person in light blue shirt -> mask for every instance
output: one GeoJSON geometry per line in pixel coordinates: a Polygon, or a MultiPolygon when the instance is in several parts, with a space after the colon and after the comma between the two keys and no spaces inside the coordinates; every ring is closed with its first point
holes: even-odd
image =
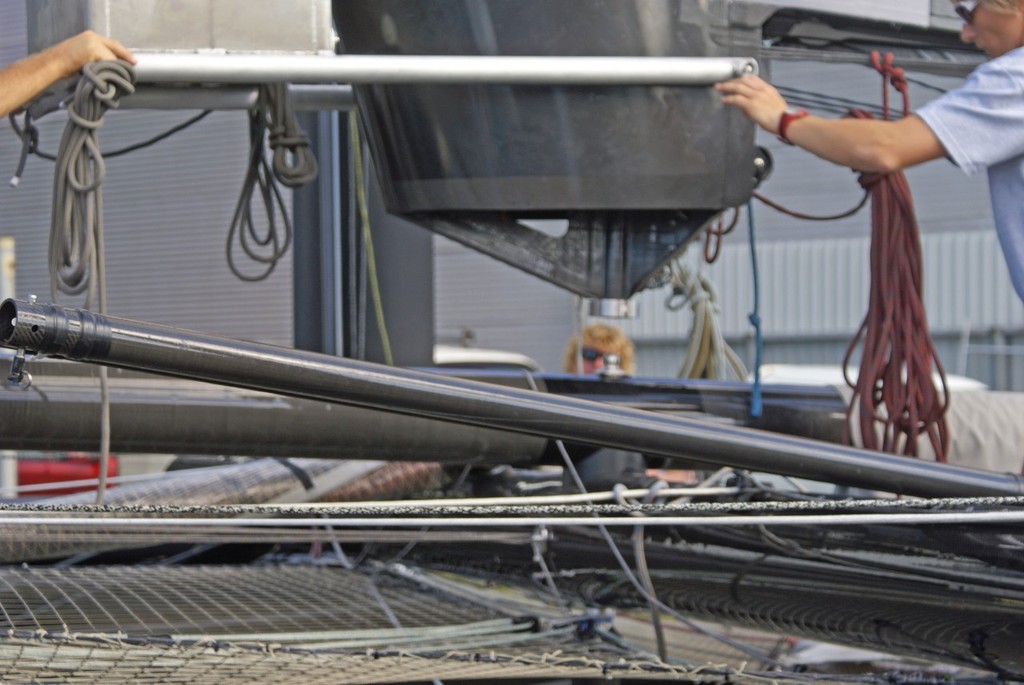
{"type": "Polygon", "coordinates": [[[992,59],[976,69],[960,87],[951,91],[907,117],[894,121],[849,118],[833,119],[811,116],[805,110],[792,110],[775,88],[754,75],[717,84],[724,104],[736,106],[764,130],[825,159],[864,172],[893,172],[930,160],[947,157],[968,175],[987,170],[996,229],[1017,295],[1024,299],[1024,0],[956,0],[951,4],[963,21],[961,39],[981,49],[992,59]]]}

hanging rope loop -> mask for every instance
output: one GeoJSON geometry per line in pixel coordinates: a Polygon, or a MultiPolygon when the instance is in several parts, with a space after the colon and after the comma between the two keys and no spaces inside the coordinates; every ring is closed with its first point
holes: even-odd
{"type": "Polygon", "coordinates": [[[49,251],[52,298],[58,303],[58,293],[76,295],[86,292],[85,309],[91,308],[94,295],[100,290],[100,299],[104,299],[102,279],[102,200],[101,187],[105,177],[106,168],[98,141],[98,132],[109,109],[117,108],[121,97],[134,92],[135,74],[131,64],[121,61],[107,61],[86,64],[68,107],[69,121],[63,132],[55,170],[49,251]]]}
{"type": "Polygon", "coordinates": [[[229,227],[225,246],[226,260],[230,270],[238,279],[248,282],[262,281],[270,276],[291,245],[293,228],[285,198],[278,183],[292,189],[313,181],[318,176],[318,165],[310,146],[309,136],[298,125],[285,83],[260,85],[257,107],[249,112],[249,129],[250,149],[247,170],[229,227]],[[250,273],[242,270],[236,262],[236,253],[239,249],[257,267],[250,273]],[[269,144],[272,161],[267,161],[265,148],[269,144]],[[254,211],[253,200],[262,206],[262,212],[254,211]]]}
{"type": "Polygon", "coordinates": [[[873,66],[883,77],[882,93],[883,105],[883,118],[887,120],[891,118],[889,100],[889,89],[894,89],[902,95],[903,105],[902,114],[905,118],[910,112],[909,85],[903,69],[894,66],[894,55],[888,52],[883,58],[878,51],[872,51],[871,60],[873,66]]]}
{"type": "Polygon", "coordinates": [[[728,225],[725,224],[724,213],[719,215],[715,221],[708,225],[705,234],[704,257],[706,263],[711,264],[715,263],[720,255],[724,237],[732,232],[735,228],[738,222],[739,216],[739,208],[733,208],[733,215],[728,225]]]}
{"type": "MultiPolygon", "coordinates": [[[[946,462],[949,438],[945,417],[949,396],[945,374],[931,339],[923,298],[923,273],[920,234],[908,181],[902,172],[861,174],[858,181],[871,198],[872,230],[870,253],[871,275],[868,312],[844,355],[844,377],[854,392],[847,411],[845,438],[850,443],[854,424],[858,427],[860,440],[865,448],[917,457],[920,438],[927,436],[938,461],[946,462]],[[862,351],[857,379],[851,379],[848,371],[852,357],[858,348],[862,351]],[[936,387],[935,375],[939,376],[941,389],[936,387]]],[[[903,71],[893,66],[892,54],[882,58],[875,52],[871,61],[884,79],[884,117],[890,117],[888,92],[890,85],[903,94],[904,116],[909,110],[909,96],[903,71]]],[[[871,114],[862,110],[851,110],[851,118],[874,119],[871,114]]]]}
{"type": "MultiPolygon", "coordinates": [[[[106,169],[97,136],[107,111],[118,107],[120,98],[135,91],[135,73],[133,67],[125,61],[103,61],[85,65],[68,108],[69,120],[63,132],[54,170],[53,197],[49,243],[49,269],[53,302],[59,302],[59,293],[75,295],[86,293],[84,308],[91,309],[94,296],[98,299],[98,312],[106,314],[104,226],[102,186],[106,169]]],[[[98,368],[101,401],[100,430],[100,468],[96,499],[97,505],[103,502],[109,468],[110,426],[110,400],[106,366],[98,368]]]]}
{"type": "Polygon", "coordinates": [[[299,187],[315,180],[318,174],[318,166],[316,158],[311,149],[309,137],[298,124],[287,88],[285,83],[269,83],[260,86],[260,98],[262,107],[266,117],[268,129],[268,142],[272,152],[272,168],[277,179],[283,184],[292,188],[299,187]]]}

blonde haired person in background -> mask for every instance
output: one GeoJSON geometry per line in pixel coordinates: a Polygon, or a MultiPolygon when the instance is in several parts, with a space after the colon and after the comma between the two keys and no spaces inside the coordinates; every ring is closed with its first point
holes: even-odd
{"type": "MultiPolygon", "coordinates": [[[[694,483],[696,476],[692,470],[647,470],[647,459],[641,453],[611,448],[594,449],[570,444],[569,449],[581,480],[587,490],[608,490],[620,483],[630,487],[648,487],[659,478],[674,483],[694,483]]],[[[582,330],[582,350],[579,349],[579,337],[573,336],[566,344],[563,359],[563,369],[565,373],[581,375],[596,375],[604,369],[606,355],[617,354],[620,359],[619,365],[624,375],[633,375],[635,371],[635,353],[634,344],[620,328],[606,323],[592,323],[582,330]],[[578,369],[578,360],[582,368],[578,369]]],[[[564,477],[566,487],[571,490],[576,486],[567,473],[564,477]]]]}
{"type": "Polygon", "coordinates": [[[19,109],[59,80],[72,76],[87,63],[120,59],[133,64],[137,61],[130,51],[115,40],[87,30],[40,52],[28,56],[0,70],[0,116],[5,116],[19,109]]]}
{"type": "Polygon", "coordinates": [[[635,371],[635,349],[633,344],[621,329],[615,326],[603,323],[595,323],[584,327],[582,334],[582,348],[580,345],[578,336],[573,336],[567,343],[563,357],[563,370],[567,373],[590,375],[598,373],[605,367],[605,356],[611,354],[618,355],[620,368],[626,375],[632,375],[635,371]]]}

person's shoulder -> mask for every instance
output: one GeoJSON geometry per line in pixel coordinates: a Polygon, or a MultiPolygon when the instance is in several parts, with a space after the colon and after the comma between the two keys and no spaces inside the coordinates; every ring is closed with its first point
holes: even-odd
{"type": "Polygon", "coordinates": [[[987,62],[987,64],[1017,64],[1024,63],[1024,46],[1021,46],[987,62]]]}
{"type": "Polygon", "coordinates": [[[968,80],[997,78],[1008,76],[1018,78],[1024,75],[1024,47],[1020,47],[1000,56],[987,61],[973,71],[968,80]]]}
{"type": "Polygon", "coordinates": [[[942,97],[928,104],[940,109],[946,106],[960,107],[963,103],[976,102],[988,106],[997,104],[1002,107],[1010,106],[1018,101],[1020,95],[1024,90],[1024,46],[985,62],[974,69],[960,86],[949,91],[942,97]]]}

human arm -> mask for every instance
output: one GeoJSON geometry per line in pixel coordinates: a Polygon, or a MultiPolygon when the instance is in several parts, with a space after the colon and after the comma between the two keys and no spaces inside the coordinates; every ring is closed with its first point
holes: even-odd
{"type": "Polygon", "coordinates": [[[114,39],[87,30],[40,52],[31,55],[0,70],[0,117],[18,109],[41,93],[58,80],[71,76],[89,62],[121,59],[134,64],[136,60],[130,51],[114,39]]]}
{"type": "MultiPolygon", "coordinates": [[[[890,121],[851,118],[833,119],[811,116],[793,120],[787,131],[787,139],[796,145],[826,160],[864,172],[891,172],[945,156],[946,152],[938,138],[925,122],[917,116],[911,115],[900,120],[890,121]]],[[[769,133],[778,134],[778,125],[788,106],[785,100],[774,87],[756,76],[746,76],[719,84],[715,87],[722,95],[722,102],[739,108],[756,124],[769,133]]]]}

